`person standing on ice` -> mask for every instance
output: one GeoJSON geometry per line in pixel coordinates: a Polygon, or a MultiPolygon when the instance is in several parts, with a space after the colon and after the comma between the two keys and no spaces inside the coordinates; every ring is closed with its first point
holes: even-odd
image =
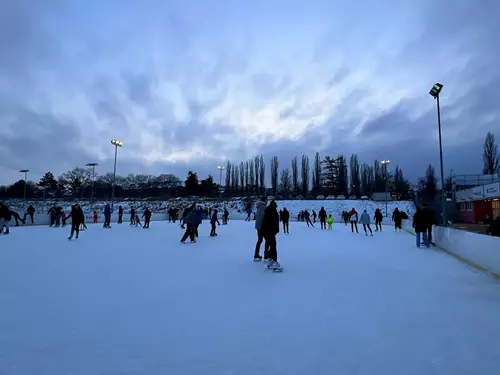
{"type": "Polygon", "coordinates": [[[333,220],[334,222],[332,215],[333,214],[329,214],[328,218],[327,219],[328,226],[328,230],[332,230],[333,220]]]}
{"type": "Polygon", "coordinates": [[[149,229],[150,224],[150,220],[152,215],[151,210],[150,212],[149,208],[146,208],[143,214],[144,220],[145,218],[143,229],[149,229]]]}
{"type": "Polygon", "coordinates": [[[25,213],[22,222],[23,220],[23,224],[26,224],[26,217],[29,216],[30,216],[31,222],[31,224],[34,224],[34,214],[36,211],[34,207],[30,204],[27,209],[27,212],[25,213]]]}
{"type": "Polygon", "coordinates": [[[219,225],[220,225],[220,223],[217,216],[218,212],[217,209],[212,210],[214,211],[211,210],[212,214],[210,221],[211,225],[211,229],[210,236],[212,237],[217,236],[216,229],[216,224],[219,225]]]}
{"type": "Polygon", "coordinates": [[[285,208],[282,209],[280,217],[283,224],[283,232],[287,234],[289,234],[289,221],[290,215],[289,211],[285,208]]]}
{"type": "Polygon", "coordinates": [[[373,236],[373,234],[372,230],[370,226],[370,215],[368,214],[366,209],[365,209],[360,218],[360,222],[363,226],[364,231],[366,236],[368,236],[367,227],[369,231],[371,236],[373,236]]]}
{"type": "MultiPolygon", "coordinates": [[[[263,196],[260,201],[256,201],[256,212],[255,210],[256,217],[255,224],[255,228],[257,232],[258,239],[255,247],[254,256],[254,261],[262,260],[262,256],[260,256],[260,248],[262,243],[264,239],[264,235],[262,229],[262,225],[265,213],[267,197],[263,196]]],[[[268,260],[268,253],[269,245],[266,239],[264,247],[265,247],[264,252],[264,260],[268,260]]]]}
{"type": "Polygon", "coordinates": [[[269,257],[267,264],[267,267],[276,270],[280,270],[281,267],[277,260],[278,255],[277,250],[276,236],[279,231],[279,217],[276,203],[273,199],[265,210],[264,215],[262,222],[262,228],[261,230],[268,245],[269,245],[269,249],[268,253],[269,257]]]}
{"type": "Polygon", "coordinates": [[[374,219],[376,227],[376,232],[380,230],[381,232],[382,230],[382,224],[383,216],[380,210],[378,208],[375,210],[374,219]]]}
{"type": "Polygon", "coordinates": [[[310,226],[314,227],[314,226],[310,219],[310,215],[308,211],[309,210],[305,210],[304,212],[304,216],[306,223],[308,227],[310,226]]]}
{"type": "Polygon", "coordinates": [[[224,208],[223,219],[223,225],[227,225],[228,223],[229,212],[228,212],[227,208],[224,208]]]}
{"type": "Polygon", "coordinates": [[[413,218],[413,223],[412,225],[415,230],[416,236],[416,244],[417,248],[420,248],[421,242],[420,236],[422,235],[424,241],[424,245],[428,248],[430,247],[428,237],[427,235],[428,223],[426,215],[419,207],[416,211],[413,218]]]}
{"type": "Polygon", "coordinates": [[[357,222],[358,224],[358,214],[354,207],[353,207],[351,211],[348,213],[349,221],[350,219],[352,233],[354,233],[354,228],[356,229],[356,233],[360,233],[358,231],[357,222]]]}
{"type": "Polygon", "coordinates": [[[6,235],[10,233],[9,224],[9,223],[11,219],[11,212],[9,208],[5,204],[0,202],[0,234],[6,234],[6,235]],[[5,233],[4,230],[4,226],[5,228],[5,233]]]}
{"type": "Polygon", "coordinates": [[[104,211],[104,221],[103,228],[111,228],[110,224],[111,218],[111,209],[109,204],[106,204],[104,211]]]}
{"type": "Polygon", "coordinates": [[[19,221],[23,222],[23,221],[18,213],[12,210],[10,210],[11,216],[12,219],[13,217],[16,223],[15,227],[19,226],[19,221]]]}
{"type": "Polygon", "coordinates": [[[319,212],[319,216],[318,214],[320,221],[321,229],[325,229],[326,231],[326,226],[327,214],[324,208],[325,207],[321,207],[320,211],[319,212]]]}
{"type": "Polygon", "coordinates": [[[136,224],[135,220],[136,218],[136,211],[133,206],[130,211],[130,224],[131,226],[136,224]]]}
{"type": "Polygon", "coordinates": [[[402,231],[402,215],[398,208],[395,208],[394,212],[393,210],[392,220],[394,221],[395,227],[395,231],[397,232],[399,228],[399,231],[402,231]]]}
{"type": "Polygon", "coordinates": [[[185,214],[187,211],[187,216],[186,214],[184,222],[186,225],[186,229],[184,234],[180,242],[184,244],[186,239],[189,237],[191,241],[191,243],[195,243],[196,242],[194,232],[194,228],[196,224],[196,216],[195,205],[193,204],[189,210],[185,210],[185,214]]]}
{"type": "Polygon", "coordinates": [[[119,206],[118,213],[118,222],[116,223],[121,224],[123,221],[123,210],[122,206],[119,206]]]}
{"type": "Polygon", "coordinates": [[[345,226],[347,226],[349,221],[349,215],[347,211],[342,211],[342,219],[344,220],[345,226]]]}
{"type": "Polygon", "coordinates": [[[198,229],[200,224],[201,226],[202,220],[202,216],[200,208],[196,208],[195,210],[196,216],[196,224],[194,228],[194,231],[195,237],[198,237],[198,229]]]}
{"type": "Polygon", "coordinates": [[[71,212],[70,213],[67,218],[67,219],[71,218],[72,220],[71,231],[70,236],[67,240],[71,240],[74,234],[76,233],[76,239],[78,239],[79,238],[80,226],[82,223],[84,226],[84,215],[83,211],[79,205],[80,204],[75,204],[72,208],[71,212]]]}
{"type": "Polygon", "coordinates": [[[316,223],[316,219],[317,215],[314,209],[313,208],[312,215],[313,219],[313,223],[316,223]]]}

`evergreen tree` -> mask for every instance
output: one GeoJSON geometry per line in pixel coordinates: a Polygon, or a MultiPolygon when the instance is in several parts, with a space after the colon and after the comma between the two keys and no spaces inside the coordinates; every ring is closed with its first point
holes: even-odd
{"type": "Polygon", "coordinates": [[[312,190],[314,197],[317,197],[321,192],[321,173],[322,175],[321,162],[319,152],[316,152],[315,157],[313,170],[312,183],[312,190]]]}
{"type": "Polygon", "coordinates": [[[303,155],[302,157],[301,172],[302,182],[301,180],[302,186],[302,194],[304,198],[307,198],[309,193],[309,183],[310,173],[309,158],[307,155],[303,155]]]}

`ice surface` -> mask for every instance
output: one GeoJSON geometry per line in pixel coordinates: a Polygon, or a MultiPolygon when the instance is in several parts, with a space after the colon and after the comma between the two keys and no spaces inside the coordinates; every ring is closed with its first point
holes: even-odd
{"type": "Polygon", "coordinates": [[[114,224],[110,231],[91,224],[78,241],[67,241],[69,229],[38,227],[12,228],[11,236],[0,237],[0,375],[191,374],[217,375],[230,374],[336,374],[397,374],[496,374],[500,366],[500,283],[494,279],[470,268],[444,253],[415,247],[413,237],[406,233],[393,233],[388,226],[373,237],[353,234],[341,224],[335,224],[332,232],[306,227],[304,223],[290,223],[290,235],[278,235],[279,260],[284,268],[284,273],[273,273],[252,260],[256,235],[253,222],[230,221],[229,225],[218,227],[219,237],[210,238],[208,224],[202,224],[197,244],[179,244],[181,230],[177,224],[153,222],[150,230],[114,224]]]}

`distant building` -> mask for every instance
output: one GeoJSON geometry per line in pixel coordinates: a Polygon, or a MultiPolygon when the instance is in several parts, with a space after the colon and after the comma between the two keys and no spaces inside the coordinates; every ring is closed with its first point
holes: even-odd
{"type": "Polygon", "coordinates": [[[487,217],[491,217],[495,218],[500,216],[500,180],[498,174],[492,175],[480,175],[458,176],[452,178],[452,194],[457,206],[458,219],[463,222],[468,223],[483,223],[487,217]]]}

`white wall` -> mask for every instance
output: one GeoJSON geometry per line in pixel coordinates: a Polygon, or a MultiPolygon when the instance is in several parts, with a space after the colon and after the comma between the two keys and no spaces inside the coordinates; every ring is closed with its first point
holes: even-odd
{"type": "MultiPolygon", "coordinates": [[[[446,227],[433,227],[433,241],[442,249],[467,261],[483,268],[500,276],[500,237],[478,234],[466,231],[454,229],[446,227]]],[[[404,220],[404,229],[410,233],[415,234],[410,220],[404,220]]]]}

